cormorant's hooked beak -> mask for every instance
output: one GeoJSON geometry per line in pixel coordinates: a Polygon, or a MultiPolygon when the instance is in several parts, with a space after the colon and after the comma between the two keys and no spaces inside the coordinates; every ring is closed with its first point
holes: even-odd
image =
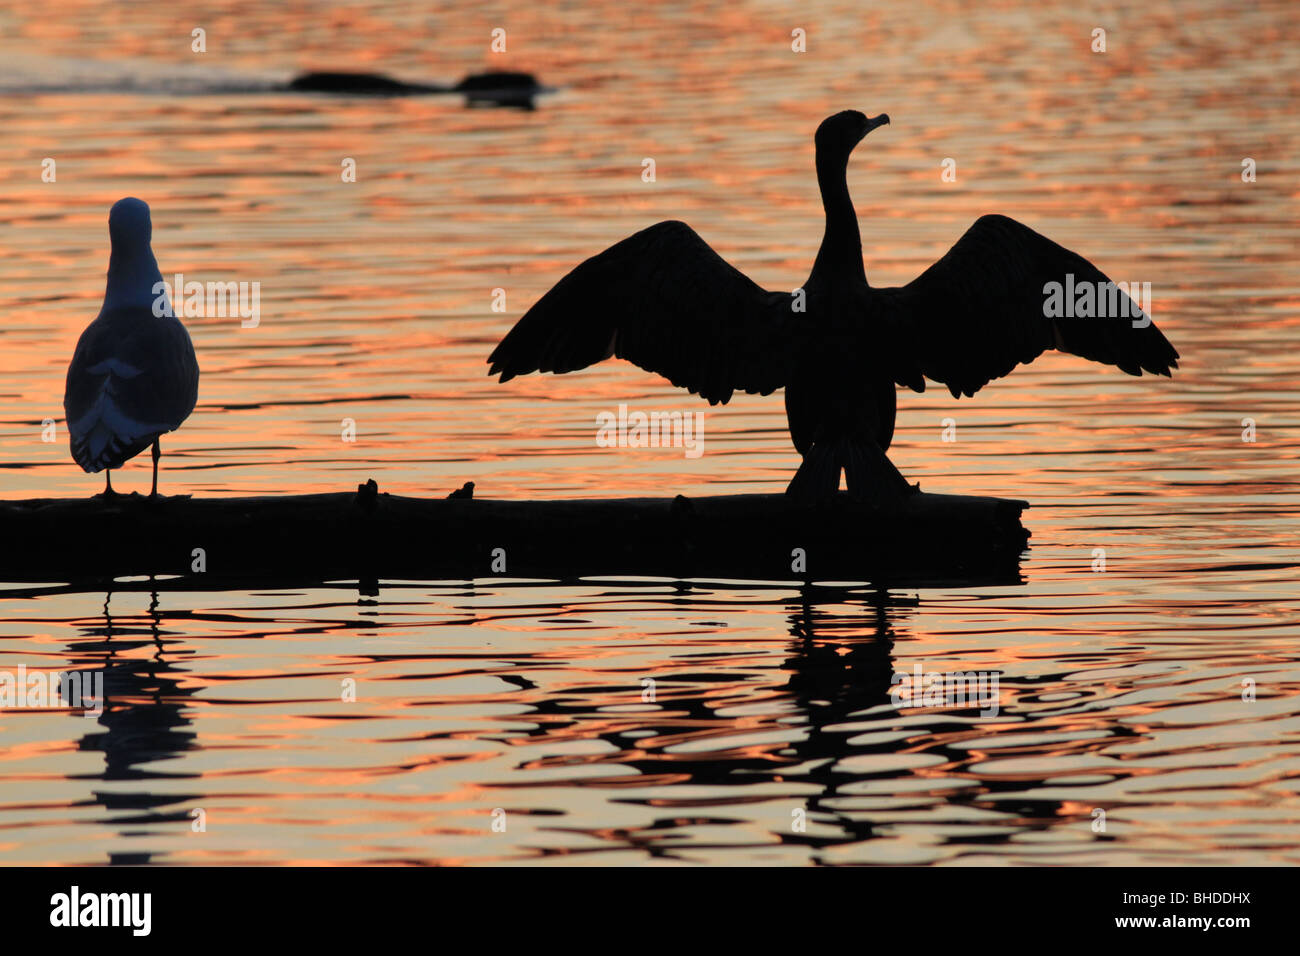
{"type": "Polygon", "coordinates": [[[889,124],[890,120],[888,115],[883,113],[875,117],[867,117],[862,135],[864,136],[873,130],[883,125],[889,124]]]}

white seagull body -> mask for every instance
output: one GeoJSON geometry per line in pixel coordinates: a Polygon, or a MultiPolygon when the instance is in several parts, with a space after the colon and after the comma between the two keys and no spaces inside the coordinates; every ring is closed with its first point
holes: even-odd
{"type": "Polygon", "coordinates": [[[98,317],[82,332],[68,370],[64,403],[73,459],[88,473],[106,471],[106,494],[112,494],[110,471],[152,445],[154,470],[152,495],[156,495],[160,435],[178,428],[195,408],[199,374],[194,348],[186,328],[173,314],[151,246],[151,225],[148,206],[141,199],[125,198],[113,205],[109,218],[111,251],[104,302],[98,317]]]}

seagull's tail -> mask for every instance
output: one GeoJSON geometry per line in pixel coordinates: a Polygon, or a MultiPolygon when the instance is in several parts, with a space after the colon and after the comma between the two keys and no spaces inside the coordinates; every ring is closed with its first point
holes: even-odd
{"type": "Polygon", "coordinates": [[[164,423],[142,423],[134,420],[120,410],[107,393],[101,392],[97,399],[80,418],[68,421],[71,453],[74,459],[86,472],[95,473],[107,468],[116,468],[148,447],[156,437],[172,429],[164,423]]]}
{"type": "Polygon", "coordinates": [[[151,435],[144,439],[125,438],[115,433],[105,423],[99,422],[88,432],[71,439],[71,452],[76,463],[89,473],[96,473],[106,468],[117,468],[149,446],[157,435],[151,435]]]}

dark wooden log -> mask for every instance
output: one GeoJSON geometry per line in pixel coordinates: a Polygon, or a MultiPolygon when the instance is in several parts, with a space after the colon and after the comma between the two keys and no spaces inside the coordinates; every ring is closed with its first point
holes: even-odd
{"type": "Polygon", "coordinates": [[[288,83],[287,90],[297,92],[315,92],[352,95],[393,96],[452,92],[451,87],[428,84],[408,83],[377,73],[316,71],[300,74],[288,83]]]}
{"type": "Polygon", "coordinates": [[[314,71],[297,75],[284,87],[286,91],[358,96],[389,97],[454,93],[463,94],[470,105],[486,105],[532,109],[537,96],[551,91],[541,85],[532,74],[512,71],[493,71],[468,75],[453,86],[422,83],[409,83],[378,73],[330,71],[314,71]]]}
{"type": "Polygon", "coordinates": [[[918,493],[890,511],[861,506],[845,495],[823,508],[796,507],[783,495],[523,501],[461,497],[421,499],[383,494],[369,481],[358,492],[251,498],[212,498],[120,496],[114,499],[40,499],[0,502],[0,581],[102,581],[121,575],[176,574],[196,585],[242,580],[251,582],[404,579],[538,578],[568,579],[580,576],[647,576],[778,581],[848,581],[886,584],[1018,581],[1019,558],[1029,536],[1019,521],[1026,502],[1006,499],[918,493]]]}

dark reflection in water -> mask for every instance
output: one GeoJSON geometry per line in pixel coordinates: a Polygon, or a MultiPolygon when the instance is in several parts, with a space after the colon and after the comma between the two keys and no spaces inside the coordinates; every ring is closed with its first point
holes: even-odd
{"type": "Polygon", "coordinates": [[[843,833],[840,837],[783,837],[817,846],[868,839],[873,835],[871,823],[839,812],[834,805],[840,786],[854,777],[837,769],[840,759],[854,752],[865,753],[889,752],[889,745],[850,747],[847,735],[827,730],[847,720],[855,713],[888,702],[894,670],[892,658],[893,640],[887,609],[912,606],[878,591],[870,605],[872,634],[861,636],[857,634],[865,623],[818,611],[808,602],[791,619],[791,632],[797,641],[792,645],[793,655],[784,665],[792,673],[786,686],[799,712],[807,716],[807,737],[788,748],[799,761],[812,765],[805,778],[817,786],[818,792],[806,800],[809,815],[828,818],[843,833]],[[841,638],[836,630],[847,632],[841,638]]]}
{"type": "MultiPolygon", "coordinates": [[[[889,703],[894,669],[892,624],[918,602],[882,591],[873,592],[862,606],[845,615],[843,605],[855,596],[835,588],[806,588],[799,602],[788,605],[789,657],[779,665],[787,678],[773,690],[792,705],[781,717],[789,724],[797,715],[803,735],[787,744],[709,751],[697,754],[673,752],[675,747],[692,736],[685,728],[702,727],[707,735],[726,733],[732,720],[718,713],[721,705],[735,705],[734,699],[691,693],[692,685],[707,688],[732,681],[726,672],[703,671],[659,680],[661,712],[626,726],[593,733],[617,750],[601,760],[636,770],[638,782],[661,781],[677,787],[707,786],[723,795],[707,800],[662,798],[638,801],[655,810],[713,807],[723,810],[747,799],[744,792],[763,784],[782,784],[791,768],[806,767],[797,779],[816,788],[814,793],[788,801],[798,810],[835,831],[832,835],[793,831],[776,834],[781,841],[808,846],[816,863],[818,847],[867,840],[873,835],[870,821],[843,813],[834,806],[841,785],[859,776],[839,768],[841,759],[855,754],[892,753],[890,744],[852,745],[849,734],[828,729],[866,709],[889,703]]],[[[584,832],[610,845],[631,848],[657,858],[676,856],[679,828],[704,824],[726,826],[740,821],[723,814],[660,817],[643,830],[595,829],[584,832]]],[[[580,733],[590,714],[590,700],[542,700],[535,713],[548,719],[528,736],[580,733]]],[[[599,786],[617,786],[621,778],[601,777],[587,783],[599,786]]]]}
{"type": "Polygon", "coordinates": [[[0,600],[19,629],[58,636],[58,642],[0,639],[5,662],[44,647],[44,667],[103,668],[107,707],[89,734],[80,716],[0,713],[8,747],[0,759],[0,843],[8,859],[59,857],[66,862],[467,863],[593,862],[862,863],[1289,861],[1300,838],[1295,784],[1300,781],[1300,657],[1287,616],[1243,638],[1232,606],[1209,593],[1150,612],[1075,594],[1071,618],[1041,614],[1024,586],[917,596],[867,588],[641,583],[382,585],[375,595],[337,586],[273,591],[184,592],[175,582],[123,587],[109,598],[36,587],[0,600]],[[919,665],[927,672],[996,672],[998,701],[897,702],[893,682],[919,665]],[[1192,641],[1152,623],[1160,617],[1201,619],[1202,635],[1192,641]],[[206,831],[191,828],[197,807],[206,812],[206,831]],[[1244,676],[1259,692],[1243,699],[1244,676]]]}
{"type": "MultiPolygon", "coordinates": [[[[78,740],[78,749],[104,754],[103,781],[138,781],[140,790],[92,791],[95,802],[105,807],[123,837],[148,836],[156,824],[191,823],[189,810],[174,809],[179,804],[193,800],[193,796],[154,793],[147,782],[164,777],[197,778],[198,773],[168,772],[156,765],[195,747],[196,736],[183,709],[194,688],[182,685],[177,671],[167,659],[157,592],[151,593],[147,638],[138,626],[115,625],[110,607],[113,593],[105,594],[102,624],[83,629],[88,639],[69,647],[72,666],[103,670],[104,678],[103,712],[96,722],[104,729],[88,732],[78,740]],[[152,645],[152,655],[136,657],[129,652],[152,645]]],[[[150,853],[111,853],[109,862],[136,865],[152,861],[150,853]]]]}
{"type": "MultiPolygon", "coordinates": [[[[914,599],[875,590],[859,605],[860,596],[832,588],[807,588],[799,602],[788,605],[789,655],[780,665],[786,679],[773,689],[791,705],[781,716],[782,723],[798,725],[803,733],[793,741],[690,754],[672,752],[685,736],[682,724],[707,727],[706,734],[726,733],[730,719],[719,714],[718,699],[706,694],[666,693],[661,720],[643,720],[633,730],[635,744],[628,746],[628,728],[599,734],[620,752],[602,759],[632,768],[644,779],[657,779],[677,785],[743,790],[798,779],[803,795],[790,797],[789,803],[819,825],[813,834],[801,828],[773,834],[783,842],[808,846],[811,862],[820,862],[819,848],[861,842],[875,836],[869,817],[846,812],[838,806],[842,786],[863,778],[845,767],[845,760],[859,755],[894,754],[894,742],[854,743],[852,733],[837,728],[872,708],[890,705],[896,667],[893,658],[893,628],[919,603],[914,599]]],[[[662,817],[644,831],[590,831],[593,836],[659,857],[674,855],[675,829],[703,823],[722,825],[740,822],[726,816],[662,817]]],[[[736,792],[706,801],[663,799],[644,801],[650,807],[729,807],[744,796],[736,792]]],[[[729,681],[728,674],[704,671],[681,678],[684,687],[729,681]]],[[[556,702],[539,704],[538,714],[573,717],[578,711],[556,702]]],[[[976,717],[979,706],[945,711],[950,715],[976,717]]],[[[544,726],[569,732],[577,721],[561,720],[544,726]]],[[[613,782],[603,777],[596,786],[613,782]]]]}

